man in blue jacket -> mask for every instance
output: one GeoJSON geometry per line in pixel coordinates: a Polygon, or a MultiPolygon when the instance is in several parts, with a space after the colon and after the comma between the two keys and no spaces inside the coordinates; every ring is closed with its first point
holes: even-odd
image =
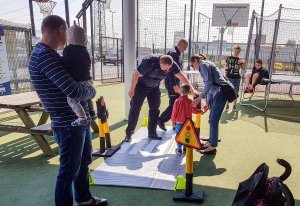
{"type": "MultiPolygon", "coordinates": [[[[160,91],[159,87],[160,83],[169,73],[173,73],[182,83],[190,84],[189,80],[184,76],[179,67],[173,60],[171,56],[165,55],[155,54],[157,55],[150,55],[145,57],[137,68],[133,73],[129,95],[131,98],[129,115],[128,122],[128,126],[126,130],[126,134],[125,141],[129,142],[137,124],[139,114],[145,98],[147,97],[149,108],[148,135],[149,138],[160,140],[163,138],[159,137],[156,132],[157,123],[159,115],[160,99],[160,91]]],[[[199,94],[192,86],[191,88],[194,95],[199,94]]]]}
{"type": "MultiPolygon", "coordinates": [[[[162,130],[166,131],[165,122],[169,121],[171,118],[173,107],[174,104],[176,99],[180,97],[180,92],[179,85],[180,81],[179,80],[174,74],[170,72],[166,77],[165,80],[165,86],[168,92],[169,101],[169,105],[168,106],[165,110],[166,111],[162,112],[158,120],[158,125],[162,130]]],[[[170,55],[180,68],[182,70],[183,67],[182,54],[187,48],[188,47],[188,43],[186,39],[181,39],[172,51],[168,52],[168,55],[170,55]]]]}

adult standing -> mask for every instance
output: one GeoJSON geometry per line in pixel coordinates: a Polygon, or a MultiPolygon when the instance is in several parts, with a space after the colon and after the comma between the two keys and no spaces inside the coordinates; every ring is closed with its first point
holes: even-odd
{"type": "Polygon", "coordinates": [[[220,90],[220,85],[226,82],[220,70],[216,65],[209,61],[207,61],[207,57],[202,54],[194,54],[190,59],[190,63],[193,68],[199,70],[204,82],[204,88],[202,92],[198,98],[193,101],[193,106],[197,106],[201,101],[202,99],[206,99],[206,101],[209,105],[210,111],[209,122],[210,126],[209,135],[209,142],[204,146],[203,150],[199,150],[200,153],[205,154],[215,154],[217,150],[215,149],[218,145],[218,131],[219,121],[223,110],[226,103],[226,99],[220,90]]]}
{"type": "MultiPolygon", "coordinates": [[[[165,122],[169,121],[171,118],[174,103],[176,99],[180,97],[180,90],[179,85],[180,81],[179,80],[174,74],[170,72],[166,77],[165,80],[165,86],[168,92],[169,101],[169,105],[168,106],[165,110],[166,111],[162,112],[158,120],[158,125],[162,130],[166,131],[165,122]]],[[[168,56],[169,54],[177,64],[182,71],[183,66],[182,55],[182,54],[187,48],[188,47],[188,43],[186,39],[181,39],[172,51],[168,52],[168,56]]]]}
{"type": "Polygon", "coordinates": [[[107,200],[92,196],[89,189],[88,166],[92,161],[91,153],[92,149],[90,125],[71,126],[71,122],[77,119],[77,117],[67,102],[67,96],[73,98],[86,100],[94,97],[96,93],[95,89],[91,86],[80,84],[72,79],[63,66],[62,59],[56,51],[63,48],[66,43],[66,31],[67,27],[65,22],[61,17],[54,15],[50,15],[44,19],[41,26],[42,36],[41,42],[36,45],[33,50],[30,57],[29,68],[30,77],[33,85],[46,110],[50,114],[51,124],[54,134],[55,139],[59,146],[60,161],[59,172],[57,178],[55,192],[55,202],[56,206],[69,206],[73,205],[73,186],[75,198],[77,205],[107,205],[107,200]]]}
{"type": "MultiPolygon", "coordinates": [[[[179,67],[173,60],[171,56],[167,55],[150,55],[145,57],[137,68],[133,73],[129,95],[131,98],[129,116],[128,121],[128,125],[126,131],[125,141],[129,142],[134,131],[136,127],[140,111],[143,104],[145,98],[147,97],[148,102],[149,106],[148,125],[148,136],[149,138],[161,140],[162,138],[157,135],[156,131],[157,123],[159,115],[159,109],[161,101],[160,98],[160,91],[159,86],[161,81],[166,77],[168,73],[172,73],[183,83],[190,84],[189,80],[184,76],[179,67]]],[[[193,94],[198,94],[198,92],[191,86],[193,94]]]]}

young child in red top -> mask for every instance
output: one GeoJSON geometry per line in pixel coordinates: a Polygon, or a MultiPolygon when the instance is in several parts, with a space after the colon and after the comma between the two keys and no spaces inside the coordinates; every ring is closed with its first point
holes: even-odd
{"type": "MultiPolygon", "coordinates": [[[[201,113],[196,108],[192,107],[192,100],[188,98],[188,95],[190,90],[190,86],[186,84],[182,84],[180,87],[181,95],[175,102],[174,104],[171,118],[173,126],[177,135],[186,119],[191,118],[192,118],[192,113],[201,113]]],[[[182,145],[178,143],[177,144],[176,153],[181,154],[182,152],[182,145]]],[[[183,151],[185,151],[185,146],[183,146],[183,151]]]]}

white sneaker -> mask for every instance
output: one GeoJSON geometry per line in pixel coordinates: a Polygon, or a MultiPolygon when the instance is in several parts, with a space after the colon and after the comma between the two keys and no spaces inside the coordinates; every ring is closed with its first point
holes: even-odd
{"type": "Polygon", "coordinates": [[[107,205],[107,200],[103,198],[93,197],[89,200],[84,202],[77,202],[77,204],[75,205],[80,206],[103,206],[107,205]]]}

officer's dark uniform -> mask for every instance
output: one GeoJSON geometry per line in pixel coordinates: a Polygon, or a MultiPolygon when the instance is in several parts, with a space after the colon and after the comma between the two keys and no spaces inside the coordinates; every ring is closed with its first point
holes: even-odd
{"type": "Polygon", "coordinates": [[[175,62],[171,68],[168,72],[161,70],[160,65],[160,55],[151,55],[144,57],[141,63],[137,68],[138,72],[143,75],[138,80],[137,84],[135,88],[135,94],[132,98],[130,104],[130,108],[128,121],[128,125],[126,131],[126,139],[131,137],[136,127],[140,111],[143,104],[145,98],[147,97],[148,102],[149,106],[148,127],[148,136],[150,137],[157,138],[156,128],[159,115],[160,99],[160,91],[159,86],[161,81],[166,78],[167,74],[170,73],[176,74],[180,72],[180,68],[175,62]]]}
{"type": "MultiPolygon", "coordinates": [[[[179,86],[180,81],[179,80],[173,73],[170,73],[166,76],[165,81],[165,86],[168,92],[169,100],[169,104],[167,108],[165,110],[160,116],[158,120],[158,121],[163,123],[169,121],[171,118],[173,107],[175,100],[180,97],[180,94],[176,93],[174,90],[173,86],[179,86]]],[[[172,56],[173,59],[179,66],[181,70],[183,68],[182,57],[181,59],[181,54],[177,47],[175,46],[174,50],[168,52],[168,55],[172,56]]]]}

